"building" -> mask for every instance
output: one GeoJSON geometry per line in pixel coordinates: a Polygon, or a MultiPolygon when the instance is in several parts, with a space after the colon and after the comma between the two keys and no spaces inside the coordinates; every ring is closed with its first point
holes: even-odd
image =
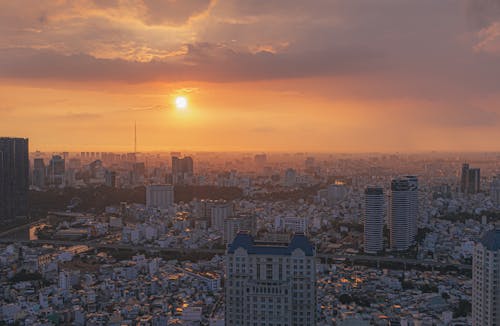
{"type": "Polygon", "coordinates": [[[165,185],[150,185],[146,186],[146,206],[149,208],[154,208],[167,209],[174,204],[174,188],[172,185],[168,185],[164,184],[165,185]]]}
{"type": "Polygon", "coordinates": [[[44,188],[45,186],[46,172],[46,167],[43,158],[35,158],[34,161],[32,180],[32,184],[37,187],[40,188],[44,188]]]}
{"type": "Polygon", "coordinates": [[[364,226],[364,251],[367,253],[376,253],[383,250],[383,238],[384,216],[384,193],[382,187],[370,186],[365,189],[365,203],[364,226]]]}
{"type": "Polygon", "coordinates": [[[468,184],[468,178],[469,164],[465,163],[463,164],[462,165],[461,174],[460,191],[465,194],[468,188],[467,186],[468,184]]]}
{"type": "Polygon", "coordinates": [[[390,245],[393,250],[402,251],[407,250],[413,243],[415,238],[418,214],[418,179],[414,176],[406,176],[391,180],[391,191],[389,201],[388,218],[390,234],[390,245]]]}
{"type": "Polygon", "coordinates": [[[258,242],[248,233],[239,233],[232,243],[228,247],[226,258],[226,271],[225,294],[226,301],[225,312],[225,321],[227,326],[242,325],[253,326],[257,321],[259,325],[289,325],[293,326],[306,325],[316,325],[316,286],[315,249],[304,234],[295,234],[288,243],[280,243],[258,242]]]}
{"type": "Polygon", "coordinates": [[[224,220],[234,215],[234,205],[232,202],[228,202],[224,200],[220,200],[212,203],[211,210],[211,227],[216,229],[222,232],[224,229],[224,220]]]}
{"type": "Polygon", "coordinates": [[[194,171],[193,164],[193,159],[189,156],[182,158],[176,156],[172,156],[172,180],[173,184],[184,184],[188,183],[189,178],[193,176],[194,171]]]}
{"type": "Polygon", "coordinates": [[[28,216],[28,200],[29,178],[29,166],[28,139],[18,138],[0,138],[0,221],[5,222],[11,221],[18,217],[24,217],[28,216]]]}
{"type": "Polygon", "coordinates": [[[240,231],[247,231],[254,236],[256,232],[256,216],[252,214],[240,214],[234,217],[229,217],[224,220],[224,235],[223,237],[224,243],[231,243],[240,231]]]}
{"type": "Polygon", "coordinates": [[[341,201],[345,199],[348,191],[346,185],[342,182],[338,181],[333,184],[329,185],[327,189],[327,204],[330,206],[334,206],[341,202],[341,201]]]}
{"type": "Polygon", "coordinates": [[[307,234],[307,217],[277,217],[275,220],[275,231],[280,232],[302,233],[307,234]]]}
{"type": "Polygon", "coordinates": [[[497,208],[500,208],[500,175],[496,175],[498,176],[494,177],[491,183],[490,188],[490,196],[493,203],[497,208]]]}
{"type": "Polygon", "coordinates": [[[48,173],[50,184],[55,185],[64,185],[65,181],[65,160],[59,155],[53,155],[50,161],[48,169],[48,173]]]}
{"type": "Polygon", "coordinates": [[[469,168],[469,164],[465,163],[462,165],[461,180],[460,189],[462,193],[469,194],[477,194],[480,190],[480,168],[469,168]]]}
{"type": "Polygon", "coordinates": [[[473,271],[472,312],[473,326],[487,326],[500,325],[500,285],[498,281],[500,273],[500,229],[488,231],[475,246],[473,257],[473,271]]]}

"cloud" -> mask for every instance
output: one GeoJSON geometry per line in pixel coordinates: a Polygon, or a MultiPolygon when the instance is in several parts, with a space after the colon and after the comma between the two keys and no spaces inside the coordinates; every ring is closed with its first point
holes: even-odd
{"type": "Polygon", "coordinates": [[[218,82],[242,81],[336,75],[365,72],[371,69],[376,69],[376,64],[379,57],[375,54],[370,53],[360,54],[354,49],[349,49],[327,52],[305,53],[273,53],[264,51],[255,53],[247,52],[239,52],[218,44],[201,43],[187,45],[188,51],[181,61],[177,60],[155,60],[148,62],[135,62],[119,59],[99,59],[86,54],[67,55],[59,54],[55,51],[18,48],[0,50],[0,77],[9,78],[20,78],[35,79],[39,78],[81,81],[123,81],[133,83],[155,81],[173,81],[196,80],[218,82]]]}

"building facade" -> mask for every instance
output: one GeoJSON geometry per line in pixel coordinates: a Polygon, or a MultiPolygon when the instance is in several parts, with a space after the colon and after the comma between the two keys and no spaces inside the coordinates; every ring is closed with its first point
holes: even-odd
{"type": "Polygon", "coordinates": [[[383,238],[384,216],[384,193],[382,187],[369,186],[365,190],[365,203],[364,226],[364,251],[367,253],[376,253],[383,250],[383,238]]]}
{"type": "Polygon", "coordinates": [[[414,176],[407,176],[393,179],[391,185],[391,191],[389,199],[388,219],[390,234],[390,243],[391,249],[398,251],[403,251],[408,249],[413,244],[416,235],[418,212],[418,179],[414,176]]]}
{"type": "Polygon", "coordinates": [[[472,310],[473,326],[489,326],[500,325],[500,229],[488,231],[475,246],[473,257],[473,273],[472,310]]]}
{"type": "Polygon", "coordinates": [[[477,194],[480,190],[480,168],[470,168],[469,164],[465,163],[462,165],[461,176],[460,189],[462,193],[467,194],[477,194]]]}
{"type": "Polygon", "coordinates": [[[152,208],[167,209],[174,204],[174,189],[172,185],[147,185],[146,188],[146,205],[148,208],[152,208]]]}
{"type": "Polygon", "coordinates": [[[29,177],[29,160],[28,139],[18,138],[0,138],[0,221],[5,222],[11,221],[18,217],[27,217],[29,212],[28,203],[29,177]]]}
{"type": "Polygon", "coordinates": [[[277,326],[289,325],[293,326],[316,325],[316,285],[315,250],[304,234],[295,234],[288,243],[279,243],[257,242],[249,233],[239,233],[228,248],[226,258],[226,271],[225,294],[226,301],[225,320],[227,326],[251,326],[256,325],[277,326]]]}

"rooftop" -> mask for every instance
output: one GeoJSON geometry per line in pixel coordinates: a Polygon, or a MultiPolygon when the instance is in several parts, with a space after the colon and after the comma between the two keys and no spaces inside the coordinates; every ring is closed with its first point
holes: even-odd
{"type": "Polygon", "coordinates": [[[483,237],[481,238],[480,243],[487,249],[491,251],[495,251],[500,250],[500,229],[495,229],[497,230],[491,230],[485,233],[483,237]]]}
{"type": "Polygon", "coordinates": [[[244,232],[240,232],[229,246],[227,251],[229,255],[233,253],[240,247],[246,250],[248,254],[267,255],[291,255],[295,249],[300,249],[304,252],[306,256],[314,256],[314,247],[303,233],[296,233],[288,244],[282,243],[260,242],[255,241],[253,237],[248,233],[244,232]]]}

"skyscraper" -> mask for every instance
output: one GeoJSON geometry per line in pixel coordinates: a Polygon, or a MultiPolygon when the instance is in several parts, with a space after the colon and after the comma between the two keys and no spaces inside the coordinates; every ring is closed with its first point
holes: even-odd
{"type": "Polygon", "coordinates": [[[469,173],[468,175],[469,168],[469,164],[465,163],[462,165],[461,174],[460,190],[462,193],[466,193],[467,192],[468,184],[469,173]]]}
{"type": "Polygon", "coordinates": [[[500,284],[498,281],[500,277],[500,229],[488,231],[475,246],[473,257],[473,271],[472,312],[472,326],[491,326],[500,324],[500,284]]]}
{"type": "Polygon", "coordinates": [[[8,222],[18,217],[29,215],[28,214],[29,163],[28,144],[28,139],[18,138],[0,138],[0,222],[8,222]]]}
{"type": "Polygon", "coordinates": [[[41,188],[45,187],[46,169],[46,167],[43,158],[35,158],[34,161],[33,174],[33,178],[32,182],[34,186],[41,188]]]}
{"type": "Polygon", "coordinates": [[[414,176],[407,176],[391,180],[391,186],[390,203],[388,212],[389,217],[390,241],[391,248],[398,251],[407,250],[413,243],[415,238],[418,213],[418,179],[414,176]]]}
{"type": "Polygon", "coordinates": [[[498,176],[494,177],[491,183],[490,188],[490,196],[493,203],[497,208],[500,208],[500,175],[496,175],[498,176]]]}
{"type": "Polygon", "coordinates": [[[54,185],[63,185],[65,182],[65,160],[59,155],[53,155],[50,161],[49,165],[48,176],[49,174],[50,183],[54,185]]]}
{"type": "Polygon", "coordinates": [[[470,168],[469,164],[465,163],[462,165],[461,178],[460,189],[462,193],[469,194],[477,194],[480,190],[480,168],[470,168]]]}
{"type": "Polygon", "coordinates": [[[467,192],[470,194],[477,194],[480,190],[480,170],[479,168],[475,168],[473,169],[469,169],[468,180],[468,187],[467,192]]]}
{"type": "Polygon", "coordinates": [[[172,182],[175,184],[186,184],[187,178],[192,176],[194,172],[193,163],[193,158],[189,157],[180,158],[176,156],[172,156],[172,182]]]}
{"type": "Polygon", "coordinates": [[[225,313],[225,322],[227,326],[243,325],[252,326],[256,324],[261,325],[290,325],[294,326],[305,325],[316,325],[316,289],[315,250],[304,234],[295,234],[289,243],[278,243],[256,242],[250,234],[240,232],[228,248],[226,258],[226,271],[225,296],[226,300],[225,313]]]}
{"type": "Polygon", "coordinates": [[[384,215],[384,195],[382,187],[369,186],[365,190],[365,203],[364,226],[364,251],[367,253],[376,253],[383,250],[383,237],[384,215]]]}

